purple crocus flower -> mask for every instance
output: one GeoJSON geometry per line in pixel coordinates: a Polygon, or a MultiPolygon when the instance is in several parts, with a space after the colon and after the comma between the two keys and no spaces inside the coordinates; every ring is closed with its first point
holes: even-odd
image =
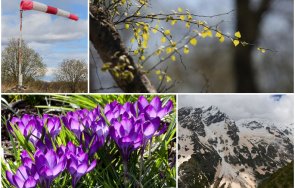
{"type": "Polygon", "coordinates": [[[61,125],[60,118],[56,116],[52,116],[52,117],[46,114],[44,115],[43,116],[43,121],[44,125],[47,125],[47,128],[49,132],[51,137],[54,138],[60,133],[61,129],[61,125]]]}
{"type": "Polygon", "coordinates": [[[70,173],[72,176],[72,187],[74,188],[78,182],[81,178],[83,176],[87,173],[94,169],[96,165],[96,160],[92,161],[91,164],[88,164],[88,155],[85,153],[83,151],[81,147],[75,147],[70,141],[67,146],[68,150],[68,154],[69,158],[68,163],[68,169],[70,173]]]}
{"type": "Polygon", "coordinates": [[[37,182],[32,175],[30,170],[29,168],[24,166],[20,166],[16,172],[15,175],[10,172],[11,171],[6,171],[6,175],[7,179],[11,184],[17,188],[34,188],[37,186],[37,182]]]}
{"type": "Polygon", "coordinates": [[[145,121],[142,126],[142,131],[145,138],[145,139],[149,139],[153,137],[157,130],[159,129],[160,125],[160,119],[161,118],[157,117],[155,118],[154,118],[149,121],[145,121]]]}
{"type": "Polygon", "coordinates": [[[80,110],[78,110],[74,112],[69,112],[65,115],[67,116],[62,116],[62,120],[66,128],[70,130],[75,134],[77,138],[80,138],[81,136],[81,134],[84,129],[83,125],[80,122],[81,119],[79,115],[83,113],[80,113],[80,110]]]}
{"type": "Polygon", "coordinates": [[[129,117],[133,116],[137,119],[147,119],[145,120],[152,119],[158,117],[161,119],[171,112],[173,108],[173,103],[170,99],[163,107],[163,105],[159,97],[157,96],[152,99],[150,103],[148,101],[144,96],[140,96],[138,100],[134,103],[128,102],[123,105],[120,104],[116,101],[113,102],[107,105],[106,106],[104,110],[106,116],[109,122],[112,124],[113,119],[122,119],[123,115],[125,117],[129,117]]]}
{"type": "Polygon", "coordinates": [[[103,146],[105,142],[105,138],[104,137],[100,137],[96,134],[86,133],[88,132],[83,132],[84,138],[84,140],[83,147],[85,151],[88,151],[88,154],[91,158],[97,151],[97,150],[103,146]]]}
{"type": "Polygon", "coordinates": [[[50,116],[46,114],[45,113],[41,119],[39,116],[26,114],[21,117],[22,118],[14,117],[8,123],[9,130],[12,131],[11,125],[17,126],[22,134],[35,145],[44,145],[49,147],[47,148],[52,148],[52,144],[51,139],[55,139],[61,130],[61,125],[59,117],[55,116],[50,116]],[[46,125],[50,135],[42,135],[46,133],[45,132],[44,125],[46,125]],[[45,138],[45,145],[43,142],[44,140],[41,140],[41,138],[45,138]]]}
{"type": "Polygon", "coordinates": [[[123,160],[127,160],[132,152],[140,147],[145,148],[149,140],[154,136],[158,136],[162,134],[167,130],[167,126],[165,123],[161,123],[161,119],[171,112],[173,108],[173,104],[171,100],[170,100],[163,106],[160,98],[156,96],[152,99],[150,103],[148,101],[143,95],[134,103],[127,102],[123,106],[115,101],[107,105],[104,110],[107,118],[111,125],[110,128],[110,134],[111,138],[115,141],[122,155],[123,160]]]}
{"type": "Polygon", "coordinates": [[[88,154],[84,152],[81,146],[77,147],[71,142],[69,142],[66,147],[60,147],[58,150],[59,155],[63,155],[66,156],[67,160],[67,168],[72,177],[72,188],[76,187],[77,184],[81,178],[83,176],[95,168],[96,164],[96,160],[93,160],[89,165],[88,154]]]}
{"type": "Polygon", "coordinates": [[[23,150],[20,157],[21,157],[21,159],[23,166],[30,170],[31,177],[32,175],[36,181],[39,179],[39,176],[36,170],[36,164],[35,166],[34,162],[26,150],[23,150]]]}
{"type": "MultiPolygon", "coordinates": [[[[127,102],[123,106],[115,101],[105,106],[105,110],[106,116],[111,125],[115,125],[123,119],[128,119],[133,118],[133,122],[138,122],[139,119],[141,130],[143,136],[143,140],[142,144],[146,146],[146,141],[154,136],[158,136],[164,133],[167,128],[166,123],[161,126],[161,119],[167,115],[173,108],[173,104],[170,99],[164,107],[160,99],[160,98],[156,96],[152,99],[150,103],[148,101],[143,95],[134,103],[127,102]]],[[[114,129],[117,129],[117,125],[112,128],[112,134],[113,134],[112,138],[114,139],[114,129]]],[[[125,127],[127,131],[127,129],[123,121],[122,127],[125,127]]],[[[129,128],[130,130],[134,125],[131,124],[129,128]]]]}
{"type": "Polygon", "coordinates": [[[158,117],[161,119],[169,113],[170,113],[173,108],[173,102],[170,100],[167,102],[165,106],[163,106],[161,101],[159,97],[157,96],[152,99],[150,103],[148,101],[144,96],[140,96],[137,102],[139,113],[146,113],[148,116],[153,118],[158,117]]]}
{"type": "Polygon", "coordinates": [[[88,123],[84,123],[86,124],[86,127],[83,133],[84,133],[85,144],[84,146],[85,148],[89,148],[89,156],[92,156],[99,148],[103,146],[108,135],[109,131],[109,129],[104,119],[100,116],[98,116],[95,121],[93,120],[88,120],[88,123]]]}
{"type": "Polygon", "coordinates": [[[143,141],[143,134],[141,128],[141,124],[142,124],[141,120],[137,120],[133,117],[130,118],[124,117],[123,118],[120,122],[116,119],[113,119],[112,125],[110,127],[110,134],[111,138],[115,141],[121,153],[123,160],[124,160],[128,161],[129,157],[132,152],[133,151],[140,147],[143,141]]]}
{"type": "Polygon", "coordinates": [[[112,120],[112,119],[116,119],[120,118],[123,112],[125,112],[122,105],[117,102],[118,101],[113,101],[113,102],[106,105],[104,109],[104,111],[105,115],[109,122],[113,121],[112,120]]]}
{"type": "MultiPolygon", "coordinates": [[[[173,102],[170,100],[163,106],[161,101],[159,97],[157,96],[152,99],[150,103],[148,101],[144,96],[140,96],[137,102],[138,110],[140,113],[144,113],[144,116],[146,120],[150,119],[151,120],[157,117],[161,119],[162,119],[168,114],[172,111],[173,107],[173,102]]],[[[166,131],[168,127],[166,123],[160,120],[158,128],[154,134],[152,135],[154,136],[158,136],[166,132],[166,131]]],[[[153,123],[153,125],[157,125],[155,124],[153,123]]]]}
{"type": "Polygon", "coordinates": [[[28,151],[23,150],[21,154],[21,160],[23,165],[18,168],[15,175],[10,172],[11,171],[6,171],[6,176],[8,180],[13,186],[23,188],[31,188],[36,187],[37,183],[38,179],[39,181],[39,176],[36,171],[36,168],[32,160],[27,152],[28,151]]]}
{"type": "Polygon", "coordinates": [[[17,126],[22,134],[27,138],[33,143],[35,144],[41,137],[42,135],[43,125],[42,121],[38,116],[25,114],[21,118],[15,117],[12,118],[10,122],[8,122],[8,126],[12,131],[11,125],[17,126]]]}
{"type": "Polygon", "coordinates": [[[52,182],[59,174],[63,172],[66,166],[66,156],[58,156],[55,151],[50,149],[44,152],[38,149],[34,155],[36,168],[38,175],[39,173],[39,178],[41,186],[44,187],[49,188],[52,182]]]}
{"type": "Polygon", "coordinates": [[[99,148],[103,146],[108,135],[108,127],[102,116],[101,116],[99,107],[89,111],[85,109],[81,110],[78,110],[74,112],[69,112],[66,116],[62,117],[64,123],[66,127],[74,133],[80,142],[81,143],[83,144],[83,148],[88,151],[89,156],[92,156],[99,148]]]}

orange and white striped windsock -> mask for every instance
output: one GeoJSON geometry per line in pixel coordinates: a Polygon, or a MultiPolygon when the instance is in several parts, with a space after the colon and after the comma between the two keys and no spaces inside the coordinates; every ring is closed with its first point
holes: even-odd
{"type": "Polygon", "coordinates": [[[69,19],[77,21],[80,18],[74,14],[72,14],[69,12],[62,10],[61,9],[46,5],[45,4],[34,1],[28,0],[21,0],[20,7],[21,10],[33,10],[40,11],[45,13],[52,14],[59,16],[65,17],[69,19]]]}

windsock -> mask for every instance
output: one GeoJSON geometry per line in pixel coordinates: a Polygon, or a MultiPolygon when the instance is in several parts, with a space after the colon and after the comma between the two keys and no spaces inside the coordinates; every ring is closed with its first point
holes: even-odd
{"type": "Polygon", "coordinates": [[[45,13],[52,14],[59,16],[65,17],[70,19],[73,20],[77,21],[79,18],[75,14],[71,14],[71,13],[54,7],[46,5],[42,3],[37,2],[29,0],[21,0],[20,7],[21,10],[33,10],[40,11],[45,13]]]}

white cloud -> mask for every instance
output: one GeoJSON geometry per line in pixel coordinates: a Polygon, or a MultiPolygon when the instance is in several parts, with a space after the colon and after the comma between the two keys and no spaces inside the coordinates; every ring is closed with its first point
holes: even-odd
{"type": "Polygon", "coordinates": [[[212,106],[216,106],[222,111],[228,114],[232,118],[236,120],[244,118],[257,118],[268,119],[274,121],[286,123],[294,123],[294,109],[293,111],[294,100],[293,96],[289,95],[284,95],[279,101],[275,101],[270,95],[205,95],[179,95],[179,107],[190,106],[196,107],[200,107],[205,106],[205,107],[212,106]]]}
{"type": "MultiPolygon", "coordinates": [[[[59,18],[54,18],[50,15],[46,14],[32,13],[24,16],[23,25],[23,37],[28,43],[33,42],[51,43],[56,42],[67,41],[72,40],[76,40],[81,38],[87,36],[88,25],[87,20],[81,20],[77,22],[58,17],[59,18]]],[[[2,45],[6,45],[8,43],[9,39],[18,37],[20,33],[19,30],[19,26],[18,19],[14,19],[16,16],[6,15],[2,15],[2,45]]]]}
{"type": "Polygon", "coordinates": [[[51,67],[47,67],[47,71],[45,76],[52,76],[56,73],[57,69],[58,68],[51,67]]]}

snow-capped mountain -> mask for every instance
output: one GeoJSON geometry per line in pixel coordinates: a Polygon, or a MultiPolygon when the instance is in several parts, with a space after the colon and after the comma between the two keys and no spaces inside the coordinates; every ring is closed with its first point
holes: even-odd
{"type": "Polygon", "coordinates": [[[293,124],[286,125],[262,119],[243,119],[235,121],[215,107],[212,106],[208,108],[195,108],[187,107],[179,109],[178,115],[179,127],[178,131],[179,143],[178,149],[179,185],[180,188],[191,187],[209,187],[240,188],[238,187],[252,188],[256,187],[259,182],[273,173],[293,160],[293,124]]]}

